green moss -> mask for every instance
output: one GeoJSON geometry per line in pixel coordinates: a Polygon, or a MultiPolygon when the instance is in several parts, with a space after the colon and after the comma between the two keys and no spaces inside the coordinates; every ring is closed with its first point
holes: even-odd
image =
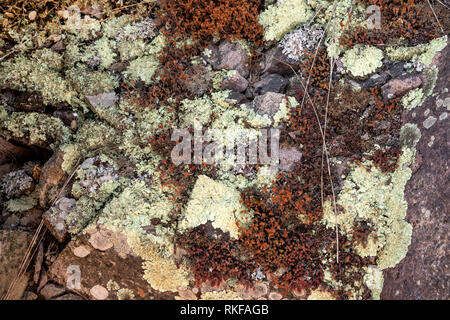
{"type": "Polygon", "coordinates": [[[14,112],[3,120],[0,124],[0,133],[7,139],[12,139],[25,141],[30,144],[42,147],[49,147],[55,150],[59,144],[67,143],[71,137],[71,130],[65,126],[60,119],[42,113],[30,112],[14,112]]]}
{"type": "Polygon", "coordinates": [[[351,74],[356,77],[362,77],[375,72],[378,68],[382,66],[383,51],[377,48],[369,46],[355,46],[353,49],[346,51],[343,57],[342,61],[344,65],[351,74]]]}
{"type": "Polygon", "coordinates": [[[271,5],[259,15],[259,22],[264,28],[265,40],[280,40],[282,36],[296,27],[307,22],[313,14],[308,5],[306,0],[281,0],[275,5],[271,5]]]}

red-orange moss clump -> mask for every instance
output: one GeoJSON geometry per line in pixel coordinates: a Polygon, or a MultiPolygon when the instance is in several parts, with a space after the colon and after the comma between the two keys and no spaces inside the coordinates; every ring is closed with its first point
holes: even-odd
{"type": "Polygon", "coordinates": [[[263,1],[255,0],[162,0],[162,6],[166,12],[167,26],[167,33],[175,37],[191,36],[195,39],[203,42],[208,41],[215,37],[227,39],[234,38],[244,38],[256,43],[261,43],[263,36],[262,26],[258,22],[258,15],[262,8],[263,1]]]}
{"type": "Polygon", "coordinates": [[[357,0],[367,7],[373,5],[380,7],[381,17],[381,29],[368,29],[364,27],[359,27],[348,29],[346,33],[340,38],[340,44],[350,49],[357,44],[376,45],[394,43],[401,39],[408,45],[414,45],[427,42],[435,38],[442,36],[439,26],[429,6],[425,1],[415,0],[357,0]]]}

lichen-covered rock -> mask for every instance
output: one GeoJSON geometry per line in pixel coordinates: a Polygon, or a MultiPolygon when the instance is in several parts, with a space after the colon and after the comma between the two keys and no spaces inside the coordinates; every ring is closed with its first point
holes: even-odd
{"type": "Polygon", "coordinates": [[[389,82],[382,86],[382,93],[385,98],[388,99],[401,95],[407,91],[414,89],[418,87],[422,84],[422,80],[419,76],[415,75],[416,76],[409,76],[405,78],[401,79],[393,79],[389,81],[389,82]]]}
{"type": "Polygon", "coordinates": [[[226,70],[237,70],[243,78],[247,78],[249,74],[248,65],[248,59],[247,54],[245,50],[240,43],[236,42],[226,41],[219,45],[218,51],[218,59],[217,63],[212,66],[217,70],[225,69],[226,70]]]}
{"type": "Polygon", "coordinates": [[[318,25],[310,27],[304,27],[291,32],[285,35],[279,45],[282,49],[283,54],[287,56],[290,60],[300,61],[305,52],[306,51],[310,51],[315,48],[319,41],[324,35],[324,32],[318,25]]]}
{"type": "MultiPolygon", "coordinates": [[[[61,144],[69,141],[71,137],[71,132],[69,128],[65,126],[61,120],[59,119],[45,114],[33,112],[29,113],[23,112],[14,112],[3,119],[0,115],[0,134],[7,139],[12,139],[20,142],[26,145],[32,146],[36,146],[44,148],[50,148],[54,150],[61,144]]],[[[0,105],[0,111],[2,108],[0,105]]]]}
{"type": "Polygon", "coordinates": [[[28,175],[24,169],[14,171],[7,174],[0,180],[0,192],[4,194],[6,198],[10,199],[13,198],[19,197],[23,195],[30,195],[34,189],[35,185],[33,178],[28,175]]]}
{"type": "Polygon", "coordinates": [[[41,173],[38,187],[39,197],[39,203],[42,208],[49,208],[58,195],[67,179],[70,175],[62,168],[64,161],[64,155],[65,153],[61,150],[57,150],[52,156],[45,164],[42,169],[41,173]]]}
{"type": "Polygon", "coordinates": [[[55,205],[53,206],[43,214],[43,221],[47,228],[58,241],[61,242],[65,241],[68,235],[68,232],[66,220],[67,216],[71,211],[75,209],[76,203],[75,199],[63,197],[56,201],[55,205]]]}
{"type": "Polygon", "coordinates": [[[221,86],[223,90],[229,90],[237,92],[242,92],[246,90],[248,86],[248,81],[237,72],[234,72],[232,75],[224,79],[221,86]]]}

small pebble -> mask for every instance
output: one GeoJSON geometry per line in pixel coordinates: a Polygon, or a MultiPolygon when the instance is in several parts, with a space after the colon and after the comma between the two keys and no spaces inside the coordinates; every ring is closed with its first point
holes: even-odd
{"type": "Polygon", "coordinates": [[[104,300],[108,297],[109,293],[107,289],[100,285],[96,285],[90,289],[90,292],[93,297],[98,300],[104,300]]]}

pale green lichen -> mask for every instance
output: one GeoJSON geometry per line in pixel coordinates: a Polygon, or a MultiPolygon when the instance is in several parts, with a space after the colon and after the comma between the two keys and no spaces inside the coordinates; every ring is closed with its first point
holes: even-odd
{"type": "Polygon", "coordinates": [[[73,89],[72,84],[61,75],[62,58],[60,55],[48,49],[42,49],[37,51],[28,57],[23,54],[20,54],[0,64],[0,86],[14,89],[22,91],[36,91],[41,93],[45,104],[55,104],[61,102],[77,105],[82,103],[77,96],[77,92],[73,89]]]}
{"type": "Polygon", "coordinates": [[[223,290],[221,291],[212,291],[206,292],[201,295],[200,300],[242,300],[242,298],[235,292],[231,290],[223,290]]]}
{"type": "Polygon", "coordinates": [[[424,96],[423,89],[421,88],[417,88],[410,91],[404,96],[402,97],[401,102],[404,108],[408,110],[411,110],[422,104],[424,100],[424,96]]]}
{"type": "Polygon", "coordinates": [[[426,81],[422,88],[417,88],[410,91],[404,96],[402,97],[401,102],[405,109],[410,110],[414,109],[418,106],[422,105],[426,98],[432,94],[437,80],[439,69],[435,66],[425,70],[424,73],[426,81]]]}
{"type": "Polygon", "coordinates": [[[86,65],[78,64],[66,71],[66,76],[68,81],[70,81],[73,86],[76,87],[77,91],[83,95],[93,95],[105,92],[109,92],[114,91],[114,89],[118,87],[118,81],[110,73],[103,71],[91,71],[86,65]]]}
{"type": "Polygon", "coordinates": [[[374,266],[370,266],[366,268],[365,267],[366,273],[363,279],[366,286],[371,290],[372,294],[372,299],[376,300],[380,300],[380,297],[383,286],[384,280],[383,272],[378,267],[374,266]]]}
{"type": "Polygon", "coordinates": [[[143,80],[146,84],[150,84],[153,82],[154,78],[153,78],[159,66],[159,62],[158,55],[163,49],[165,45],[165,38],[163,35],[159,35],[152,41],[150,45],[147,49],[147,54],[139,57],[136,59],[131,61],[129,67],[122,73],[126,76],[131,80],[143,80]]]}
{"type": "MultiPolygon", "coordinates": [[[[328,226],[333,227],[337,220],[340,230],[351,236],[356,221],[366,221],[374,228],[374,232],[377,236],[377,265],[382,269],[393,267],[404,258],[411,240],[412,226],[404,220],[406,215],[407,203],[404,198],[404,191],[406,183],[411,176],[411,170],[408,166],[414,161],[415,153],[413,149],[403,147],[398,163],[398,169],[391,173],[383,173],[379,168],[375,167],[368,160],[361,165],[355,165],[345,180],[343,188],[338,197],[337,204],[343,207],[343,212],[335,216],[330,203],[324,204],[324,220],[328,226]]],[[[374,254],[373,248],[369,254],[374,254]]]]}
{"type": "Polygon", "coordinates": [[[420,139],[421,137],[421,133],[417,124],[413,123],[407,123],[401,128],[400,133],[400,142],[402,147],[413,148],[414,148],[420,139]]]}
{"type": "Polygon", "coordinates": [[[23,196],[19,198],[9,200],[5,202],[5,208],[10,212],[23,212],[31,209],[35,207],[38,203],[38,199],[35,193],[34,194],[28,195],[23,196]]]}
{"type": "Polygon", "coordinates": [[[94,151],[98,149],[110,148],[116,145],[118,139],[118,135],[114,129],[103,122],[94,120],[86,120],[82,125],[77,132],[75,136],[75,141],[79,143],[85,151],[94,151]]]}
{"type": "Polygon", "coordinates": [[[308,5],[306,0],[281,0],[275,5],[271,5],[259,15],[259,22],[264,28],[265,40],[280,40],[284,34],[296,27],[307,22],[313,14],[308,5]]]}
{"type": "MultiPolygon", "coordinates": [[[[0,122],[0,133],[7,139],[23,140],[32,145],[43,147],[49,147],[55,150],[59,144],[67,143],[71,137],[71,133],[70,129],[66,127],[60,119],[45,114],[34,112],[15,112],[4,118],[2,122],[0,122]]],[[[4,109],[4,107],[0,107],[0,109],[4,109]]]]}
{"type": "Polygon", "coordinates": [[[362,77],[375,72],[378,68],[382,66],[383,51],[377,48],[369,46],[355,46],[354,48],[345,52],[342,61],[347,70],[355,77],[362,77]]]}
{"type": "Polygon", "coordinates": [[[447,36],[442,37],[431,40],[429,44],[422,44],[412,47],[389,47],[386,49],[386,53],[389,58],[394,61],[400,61],[398,60],[409,61],[417,61],[421,63],[424,67],[429,67],[436,53],[442,50],[446,47],[447,43],[447,36]]]}
{"type": "Polygon", "coordinates": [[[196,182],[192,192],[191,197],[181,218],[178,227],[182,230],[186,230],[208,222],[209,220],[215,228],[219,228],[225,232],[229,232],[232,238],[237,238],[239,230],[236,222],[247,223],[251,217],[247,214],[243,213],[244,208],[240,201],[240,194],[235,190],[211,179],[205,175],[201,175],[196,182]]]}
{"type": "Polygon", "coordinates": [[[63,161],[61,165],[61,167],[66,173],[71,174],[73,169],[74,169],[76,164],[78,163],[82,156],[82,151],[79,145],[77,144],[65,144],[60,146],[60,148],[64,153],[63,157],[63,161]]]}

